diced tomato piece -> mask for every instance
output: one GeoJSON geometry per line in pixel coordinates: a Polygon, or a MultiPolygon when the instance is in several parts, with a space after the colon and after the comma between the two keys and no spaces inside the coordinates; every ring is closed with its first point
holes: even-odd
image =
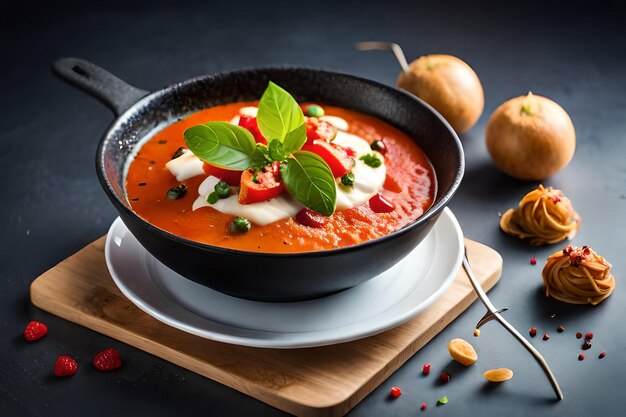
{"type": "Polygon", "coordinates": [[[394,211],[395,207],[394,203],[390,201],[380,193],[378,193],[369,199],[369,205],[373,212],[378,213],[388,213],[394,211]]]}
{"type": "Polygon", "coordinates": [[[311,143],[315,140],[323,140],[329,142],[334,139],[337,133],[337,128],[327,122],[314,117],[310,117],[306,119],[306,125],[307,143],[311,143]]]}
{"type": "Polygon", "coordinates": [[[356,156],[356,152],[353,148],[346,146],[339,145],[337,144],[333,144],[335,147],[344,151],[348,157],[354,157],[356,156]]]}
{"type": "Polygon", "coordinates": [[[208,175],[214,176],[224,181],[230,185],[237,186],[239,184],[241,177],[243,171],[231,170],[204,163],[203,168],[204,172],[208,175]]]}
{"type": "Polygon", "coordinates": [[[263,136],[260,131],[258,127],[257,118],[243,115],[240,115],[239,126],[243,127],[251,132],[254,138],[257,143],[261,143],[267,145],[267,140],[263,136]]]}
{"type": "Polygon", "coordinates": [[[279,196],[284,192],[285,188],[283,183],[278,180],[274,175],[271,168],[270,168],[265,171],[261,170],[257,171],[257,177],[258,183],[254,182],[253,179],[255,174],[254,170],[250,169],[243,172],[241,176],[239,196],[238,199],[239,203],[244,204],[248,204],[266,201],[279,196]]]}
{"type": "Polygon", "coordinates": [[[315,211],[308,208],[304,208],[296,214],[295,218],[298,223],[305,226],[316,228],[320,228],[324,226],[328,218],[315,211]]]}
{"type": "Polygon", "coordinates": [[[350,171],[354,165],[354,160],[348,156],[345,150],[323,140],[315,140],[311,143],[305,143],[302,148],[302,150],[313,152],[321,157],[329,166],[335,178],[341,177],[350,171]]]}

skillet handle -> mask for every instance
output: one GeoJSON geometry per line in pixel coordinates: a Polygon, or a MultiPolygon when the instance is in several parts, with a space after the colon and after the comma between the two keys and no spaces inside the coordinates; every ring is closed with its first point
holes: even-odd
{"type": "Polygon", "coordinates": [[[70,57],[65,57],[55,61],[52,66],[53,72],[62,79],[75,86],[92,96],[96,98],[112,110],[116,116],[119,116],[141,98],[148,94],[149,92],[132,86],[105,70],[90,62],[82,59],[70,57]]]}

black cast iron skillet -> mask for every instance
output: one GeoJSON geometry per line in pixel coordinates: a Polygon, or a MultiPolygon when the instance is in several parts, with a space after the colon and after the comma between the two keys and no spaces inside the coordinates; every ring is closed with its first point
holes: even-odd
{"type": "Polygon", "coordinates": [[[257,68],[201,76],[171,85],[152,93],[133,87],[92,63],[77,58],[61,58],[53,64],[53,70],[58,76],[100,100],[112,110],[116,117],[100,141],[96,157],[96,168],[101,185],[125,224],[144,247],[161,262],[187,278],[214,289],[234,296],[263,301],[292,301],[318,297],[353,287],[383,272],[408,254],[427,235],[458,187],[464,171],[463,151],[458,137],[446,121],[427,104],[416,97],[394,88],[351,75],[305,68],[257,68]],[[125,196],[125,166],[137,143],[158,126],[175,121],[203,108],[234,102],[258,100],[270,80],[286,89],[299,101],[312,101],[346,108],[372,115],[393,125],[405,132],[423,149],[432,162],[438,182],[437,194],[433,206],[419,219],[402,229],[380,238],[350,247],[321,251],[290,254],[258,253],[234,250],[194,242],[169,233],[150,224],[133,213],[125,196]]]}

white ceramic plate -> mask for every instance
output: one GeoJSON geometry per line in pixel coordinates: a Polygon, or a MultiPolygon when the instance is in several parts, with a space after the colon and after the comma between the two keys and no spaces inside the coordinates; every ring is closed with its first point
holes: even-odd
{"type": "Polygon", "coordinates": [[[287,303],[273,303],[250,301],[229,296],[188,280],[170,269],[151,256],[139,243],[119,218],[114,221],[107,236],[105,251],[107,266],[116,284],[126,297],[145,312],[168,325],[207,339],[240,345],[270,348],[300,348],[340,343],[376,334],[399,325],[414,317],[440,297],[453,281],[460,267],[463,250],[462,232],[452,212],[446,208],[429,234],[408,256],[386,272],[354,288],[329,296],[313,300],[287,303]]]}

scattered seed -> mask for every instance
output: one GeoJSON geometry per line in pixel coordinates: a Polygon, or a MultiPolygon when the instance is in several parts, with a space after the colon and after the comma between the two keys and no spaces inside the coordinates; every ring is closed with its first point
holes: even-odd
{"type": "Polygon", "coordinates": [[[534,256],[530,258],[530,264],[532,265],[536,265],[537,261],[536,256],[535,258],[534,256]]]}
{"type": "Polygon", "coordinates": [[[565,329],[565,327],[563,325],[559,325],[561,326],[557,327],[557,332],[561,333],[566,330],[565,329]]]}
{"type": "Polygon", "coordinates": [[[442,372],[439,377],[440,381],[445,382],[443,383],[448,383],[450,380],[450,374],[446,373],[447,372],[442,372]]]}
{"type": "Polygon", "coordinates": [[[423,375],[429,375],[431,367],[431,364],[429,363],[424,363],[422,371],[423,375]]]}
{"type": "Polygon", "coordinates": [[[147,185],[147,183],[145,182],[141,182],[143,183],[139,183],[138,186],[142,186],[142,187],[147,185]]]}
{"type": "Polygon", "coordinates": [[[576,334],[576,338],[579,339],[583,338],[582,337],[582,333],[581,332],[577,332],[576,334]]]}
{"type": "Polygon", "coordinates": [[[400,388],[396,386],[393,386],[390,391],[390,395],[392,398],[396,398],[400,397],[402,393],[400,388]]]}
{"type": "Polygon", "coordinates": [[[545,334],[544,332],[543,340],[546,341],[550,339],[550,335],[546,332],[545,334]]]}
{"type": "Polygon", "coordinates": [[[582,346],[583,351],[584,350],[587,350],[591,348],[592,347],[591,343],[587,340],[586,339],[582,346]]]}
{"type": "Polygon", "coordinates": [[[531,327],[529,331],[529,335],[532,337],[535,337],[537,333],[537,329],[535,327],[531,327]]]}
{"type": "Polygon", "coordinates": [[[590,341],[591,340],[593,339],[593,333],[589,332],[588,331],[585,335],[585,339],[590,341]]]}
{"type": "Polygon", "coordinates": [[[163,139],[162,139],[158,141],[158,144],[166,144],[167,142],[167,140],[163,139]]]}
{"type": "Polygon", "coordinates": [[[427,404],[426,403],[422,403],[420,408],[422,411],[426,410],[427,406],[427,404]]]}
{"type": "Polygon", "coordinates": [[[581,361],[585,359],[585,355],[581,353],[581,354],[578,355],[578,360],[581,361]]]}
{"type": "Polygon", "coordinates": [[[480,335],[480,331],[479,329],[475,329],[473,333],[474,337],[479,337],[480,335]]]}
{"type": "Polygon", "coordinates": [[[602,351],[599,355],[599,359],[601,359],[605,357],[606,356],[606,352],[604,351],[602,351]]]}
{"type": "Polygon", "coordinates": [[[139,198],[133,198],[130,200],[134,202],[139,201],[139,198]]]}
{"type": "Polygon", "coordinates": [[[556,313],[553,313],[548,316],[551,318],[555,318],[556,317],[556,313]]]}
{"type": "Polygon", "coordinates": [[[153,165],[156,164],[156,161],[152,160],[148,162],[150,163],[149,164],[153,165]]]}

